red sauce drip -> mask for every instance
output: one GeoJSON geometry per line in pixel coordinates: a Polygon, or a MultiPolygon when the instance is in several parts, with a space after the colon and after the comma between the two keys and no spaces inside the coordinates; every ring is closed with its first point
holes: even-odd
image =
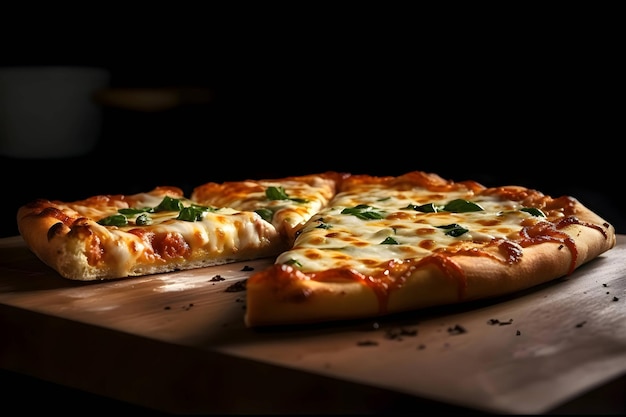
{"type": "Polygon", "coordinates": [[[420,259],[392,260],[385,263],[380,273],[373,276],[365,275],[355,270],[347,268],[338,268],[312,273],[304,273],[288,265],[275,264],[270,268],[256,273],[249,278],[249,283],[264,281],[271,281],[278,294],[285,295],[290,301],[299,302],[305,301],[309,295],[306,289],[293,283],[299,280],[314,280],[320,282],[335,282],[339,280],[358,282],[372,289],[376,295],[379,303],[379,314],[387,314],[389,293],[393,290],[402,286],[415,269],[432,265],[440,269],[449,278],[457,282],[459,300],[464,297],[467,285],[466,278],[459,265],[454,262],[450,256],[439,253],[420,259]]]}
{"type": "Polygon", "coordinates": [[[604,229],[598,225],[586,222],[582,222],[577,218],[573,216],[570,216],[559,221],[556,225],[557,228],[560,229],[571,224],[577,224],[592,228],[598,231],[607,239],[608,237],[605,229],[604,229]]]}
{"type": "Polygon", "coordinates": [[[518,262],[522,257],[523,249],[520,245],[515,242],[510,241],[506,240],[497,240],[493,242],[496,243],[500,252],[504,254],[505,259],[508,264],[512,264],[518,262]]]}
{"type": "MultiPolygon", "coordinates": [[[[467,288],[467,282],[465,274],[458,264],[452,260],[450,256],[441,253],[436,253],[421,260],[415,263],[415,267],[431,264],[437,267],[449,278],[455,281],[458,285],[458,294],[459,300],[464,298],[467,288]]],[[[473,251],[473,254],[480,255],[479,251],[473,251]]]]}
{"type": "Polygon", "coordinates": [[[547,242],[555,242],[560,243],[568,247],[572,255],[570,266],[567,275],[571,274],[575,269],[578,253],[574,240],[566,233],[556,230],[572,223],[579,223],[575,217],[565,218],[555,224],[547,222],[539,222],[534,225],[525,227],[519,232],[523,238],[519,243],[522,247],[527,247],[547,242]]]}

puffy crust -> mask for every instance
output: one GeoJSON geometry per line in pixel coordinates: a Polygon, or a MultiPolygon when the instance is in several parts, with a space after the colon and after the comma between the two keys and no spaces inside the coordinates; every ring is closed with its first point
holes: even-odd
{"type": "MultiPolygon", "coordinates": [[[[64,223],[72,223],[77,218],[68,216],[64,219],[49,215],[41,214],[45,207],[57,207],[54,203],[43,200],[39,200],[29,205],[18,208],[17,220],[18,228],[22,237],[32,252],[45,263],[63,275],[75,272],[69,271],[74,269],[81,270],[86,266],[84,261],[80,258],[80,254],[84,252],[80,247],[79,242],[74,241],[70,246],[66,239],[55,237],[68,235],[70,228],[64,223]]],[[[60,209],[58,213],[63,213],[60,209]]]]}
{"type": "Polygon", "coordinates": [[[376,317],[379,313],[379,304],[376,294],[369,288],[357,282],[328,282],[322,283],[311,280],[292,280],[288,288],[276,286],[262,282],[248,281],[246,286],[247,300],[245,318],[246,327],[313,323],[317,322],[368,317],[376,317]]]}

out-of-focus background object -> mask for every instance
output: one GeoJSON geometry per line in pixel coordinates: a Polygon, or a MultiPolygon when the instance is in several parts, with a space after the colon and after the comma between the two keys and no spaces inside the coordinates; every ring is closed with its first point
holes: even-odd
{"type": "Polygon", "coordinates": [[[106,68],[83,66],[45,66],[17,66],[0,68],[0,154],[10,157],[27,158],[47,158],[70,157],[85,155],[94,149],[100,137],[102,129],[102,108],[95,100],[95,94],[109,86],[110,74],[106,68]]]}
{"type": "Polygon", "coordinates": [[[209,88],[195,87],[173,87],[151,88],[127,88],[111,88],[98,91],[95,97],[96,101],[101,105],[123,109],[145,112],[156,112],[169,110],[181,106],[192,104],[205,104],[210,102],[212,98],[212,92],[209,88]]]}

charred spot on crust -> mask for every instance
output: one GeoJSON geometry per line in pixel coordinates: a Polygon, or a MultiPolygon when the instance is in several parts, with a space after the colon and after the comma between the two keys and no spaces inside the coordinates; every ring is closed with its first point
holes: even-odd
{"type": "Polygon", "coordinates": [[[62,222],[57,222],[59,223],[56,223],[48,229],[47,236],[48,241],[52,240],[55,236],[63,234],[62,233],[62,231],[65,226],[62,222]]]}

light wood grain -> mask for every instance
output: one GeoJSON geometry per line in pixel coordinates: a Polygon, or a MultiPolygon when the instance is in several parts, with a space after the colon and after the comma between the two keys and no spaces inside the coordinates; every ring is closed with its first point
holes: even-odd
{"type": "Polygon", "coordinates": [[[271,264],[271,259],[144,277],[88,283],[65,280],[29,253],[20,237],[0,239],[0,367],[159,410],[186,413],[278,413],[369,413],[423,408],[423,401],[436,401],[473,410],[500,413],[532,414],[544,412],[626,372],[626,236],[618,235],[618,246],[566,277],[512,296],[471,304],[430,309],[380,319],[310,326],[302,328],[247,329],[244,325],[245,291],[225,291],[250,276],[243,266],[258,269],[271,264]]]}

